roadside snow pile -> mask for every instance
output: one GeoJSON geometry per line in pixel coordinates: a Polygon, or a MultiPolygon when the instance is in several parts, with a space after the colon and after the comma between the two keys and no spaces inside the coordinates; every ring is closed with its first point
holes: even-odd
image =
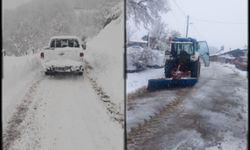
{"type": "Polygon", "coordinates": [[[223,64],[223,66],[229,68],[240,76],[246,78],[248,77],[248,72],[247,71],[243,71],[236,68],[235,65],[231,64],[230,64],[226,63],[228,64],[223,64]]]}
{"type": "Polygon", "coordinates": [[[5,126],[10,116],[10,114],[12,114],[16,107],[20,102],[20,101],[26,92],[25,92],[29,87],[35,78],[39,78],[38,74],[40,73],[41,67],[40,61],[38,55],[27,55],[29,56],[16,57],[8,56],[4,56],[3,59],[3,85],[2,83],[3,89],[3,102],[2,100],[3,108],[3,126],[5,126]]]}
{"type": "Polygon", "coordinates": [[[124,63],[123,65],[124,43],[124,37],[123,32],[124,30],[123,13],[119,18],[113,21],[104,28],[98,35],[98,36],[93,39],[87,43],[87,49],[85,54],[87,62],[92,66],[92,70],[90,72],[90,76],[96,80],[97,82],[111,98],[112,102],[119,106],[120,112],[123,112],[124,96],[123,98],[124,92],[124,83],[123,72],[124,63]]]}
{"type": "Polygon", "coordinates": [[[138,90],[142,88],[147,86],[148,82],[149,79],[153,79],[160,78],[164,77],[164,69],[162,68],[158,69],[149,69],[145,71],[136,73],[129,73],[128,72],[127,77],[126,83],[127,89],[126,88],[127,94],[132,94],[136,92],[138,90]]]}
{"type": "Polygon", "coordinates": [[[143,54],[144,58],[146,58],[146,63],[148,67],[163,67],[164,65],[164,52],[162,51],[156,50],[152,49],[154,50],[145,50],[143,54]]]}
{"type": "Polygon", "coordinates": [[[144,61],[140,59],[143,57],[141,57],[143,50],[143,49],[134,48],[132,47],[128,47],[127,50],[127,70],[128,72],[139,71],[143,70],[147,67],[146,66],[143,62],[144,61]]]}
{"type": "Polygon", "coordinates": [[[127,71],[130,72],[134,72],[144,70],[147,68],[145,67],[154,67],[156,68],[165,66],[164,65],[164,53],[163,51],[147,49],[140,49],[132,47],[128,47],[127,52],[127,71]]]}
{"type": "Polygon", "coordinates": [[[25,74],[25,76],[27,75],[27,71],[34,70],[38,66],[40,62],[39,60],[39,56],[37,55],[28,55],[26,56],[17,57],[13,56],[4,56],[3,59],[3,73],[4,79],[5,81],[9,79],[14,80],[18,78],[16,77],[22,78],[25,74]]]}

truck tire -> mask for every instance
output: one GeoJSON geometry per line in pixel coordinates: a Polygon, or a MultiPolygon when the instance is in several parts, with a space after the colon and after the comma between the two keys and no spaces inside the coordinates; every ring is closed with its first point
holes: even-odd
{"type": "Polygon", "coordinates": [[[166,60],[164,69],[165,77],[166,78],[170,78],[171,76],[171,72],[174,66],[174,62],[171,60],[166,60]]]}
{"type": "Polygon", "coordinates": [[[200,75],[200,63],[199,59],[196,61],[191,63],[191,77],[197,78],[198,79],[200,75]]]}

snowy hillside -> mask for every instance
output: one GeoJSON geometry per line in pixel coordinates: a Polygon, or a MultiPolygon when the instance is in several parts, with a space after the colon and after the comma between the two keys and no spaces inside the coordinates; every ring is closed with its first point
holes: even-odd
{"type": "Polygon", "coordinates": [[[111,9],[121,1],[119,0],[75,0],[33,0],[23,4],[13,10],[4,10],[3,17],[3,47],[8,55],[14,55],[18,56],[23,55],[30,49],[41,49],[48,41],[47,39],[55,35],[75,35],[81,38],[85,36],[87,38],[96,36],[99,31],[106,25],[109,16],[107,16],[115,10],[111,9]]]}
{"type": "Polygon", "coordinates": [[[91,40],[87,43],[86,58],[89,63],[93,68],[91,71],[91,76],[95,78],[97,81],[111,97],[113,102],[120,106],[120,109],[123,109],[123,93],[124,89],[123,68],[123,58],[124,46],[123,48],[124,43],[123,24],[124,24],[123,19],[123,13],[119,18],[112,22],[101,31],[98,36],[91,40]]]}

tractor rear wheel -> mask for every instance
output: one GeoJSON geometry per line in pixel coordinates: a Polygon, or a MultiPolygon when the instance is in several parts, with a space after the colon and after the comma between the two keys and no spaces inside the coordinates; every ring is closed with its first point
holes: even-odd
{"type": "Polygon", "coordinates": [[[191,77],[197,78],[198,79],[200,75],[200,61],[198,60],[194,62],[192,62],[191,67],[191,77]]]}
{"type": "Polygon", "coordinates": [[[174,66],[174,64],[173,60],[166,60],[165,65],[164,71],[165,69],[164,74],[165,72],[165,78],[170,78],[171,76],[171,72],[174,66]]]}

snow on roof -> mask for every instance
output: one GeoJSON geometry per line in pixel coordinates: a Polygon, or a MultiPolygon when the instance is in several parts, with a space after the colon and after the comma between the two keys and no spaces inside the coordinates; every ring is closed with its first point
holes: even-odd
{"type": "Polygon", "coordinates": [[[79,37],[75,36],[66,35],[63,35],[59,36],[54,36],[50,38],[52,39],[79,39],[79,37]]]}
{"type": "MultiPolygon", "coordinates": [[[[229,49],[221,51],[216,52],[214,55],[220,55],[230,52],[238,50],[241,50],[242,51],[247,49],[241,49],[237,48],[239,49],[229,49]]],[[[211,54],[210,56],[212,56],[211,54]]]]}
{"type": "Polygon", "coordinates": [[[192,44],[192,42],[188,42],[184,41],[186,42],[178,41],[171,41],[171,43],[182,43],[180,44],[184,43],[188,44],[192,44]]]}
{"type": "Polygon", "coordinates": [[[142,43],[147,43],[147,41],[141,40],[129,40],[129,42],[133,42],[142,43]]]}
{"type": "Polygon", "coordinates": [[[227,54],[225,55],[220,56],[218,57],[229,59],[234,59],[236,58],[227,54]]]}

